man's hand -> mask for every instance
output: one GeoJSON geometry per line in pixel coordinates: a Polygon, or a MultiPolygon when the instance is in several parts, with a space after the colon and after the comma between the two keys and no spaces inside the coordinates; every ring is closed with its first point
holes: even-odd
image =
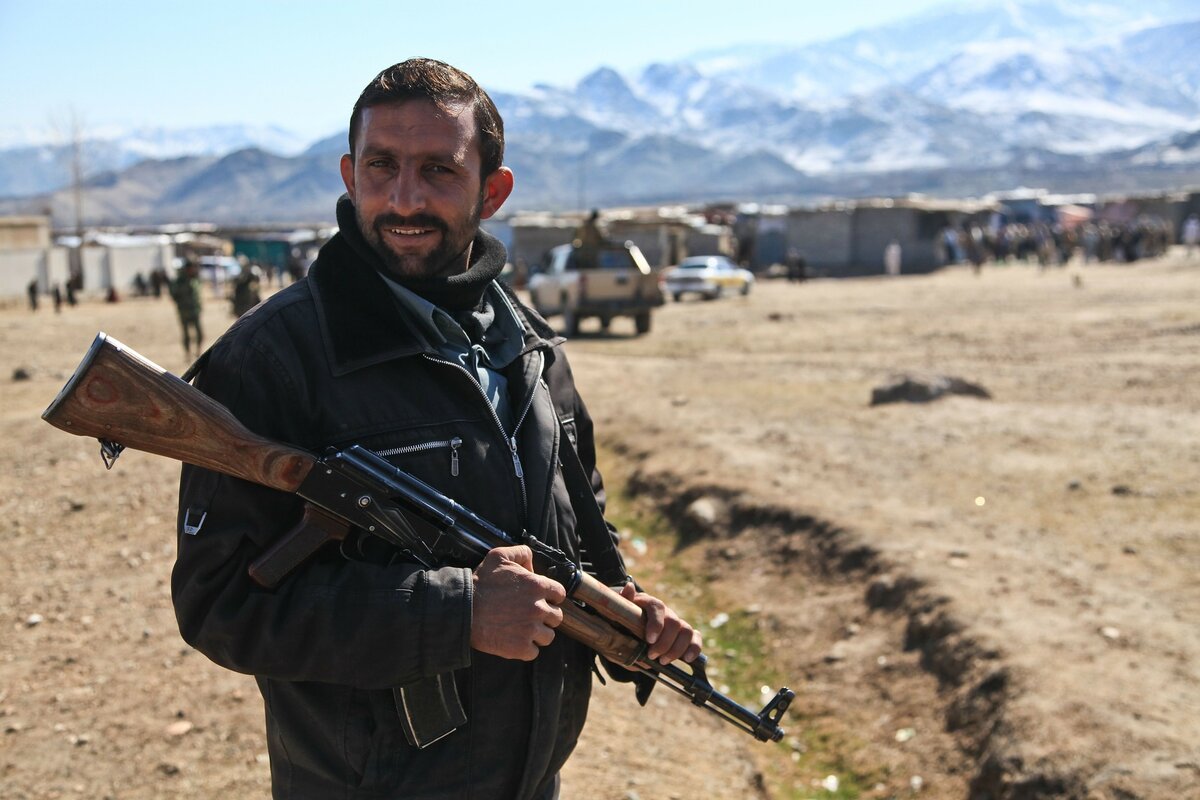
{"type": "Polygon", "coordinates": [[[532,550],[522,545],[492,549],[473,573],[474,595],[472,608],[471,645],[473,649],[505,658],[530,661],[537,657],[540,648],[550,644],[563,617],[562,610],[558,606],[567,598],[562,584],[532,572],[532,550]]]}
{"type": "Polygon", "coordinates": [[[680,658],[689,663],[696,659],[702,648],[702,636],[659,599],[636,590],[632,582],[622,586],[621,595],[643,609],[645,615],[646,641],[649,645],[647,654],[649,658],[658,660],[660,664],[666,665],[680,658]]]}

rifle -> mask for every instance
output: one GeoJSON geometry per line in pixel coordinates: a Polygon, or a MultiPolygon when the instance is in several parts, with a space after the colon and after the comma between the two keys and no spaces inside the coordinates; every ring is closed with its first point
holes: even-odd
{"type": "Polygon", "coordinates": [[[106,334],[99,333],[74,373],[41,417],[66,432],[100,439],[102,459],[109,470],[125,447],[160,455],[299,496],[305,500],[303,518],[251,564],[248,576],[267,589],[275,586],[322,545],[342,539],[355,527],[392,543],[429,568],[451,556],[477,565],[492,548],[524,543],[534,551],[534,570],[563,584],[568,596],[559,630],[588,646],[610,662],[647,675],[761,741],[780,741],[785,732],[778,726],[795,693],[782,687],[758,714],[716,691],[706,677],[703,653],[685,669],[675,664],[662,665],[647,658],[642,609],[586,573],[563,552],[527,535],[519,541],[448,497],[361,446],[328,450],[323,457],[253,434],[219,403],[106,334]]]}

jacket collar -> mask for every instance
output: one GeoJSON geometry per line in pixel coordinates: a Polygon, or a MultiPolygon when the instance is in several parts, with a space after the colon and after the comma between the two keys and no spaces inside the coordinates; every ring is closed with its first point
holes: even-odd
{"type": "Polygon", "coordinates": [[[408,325],[395,306],[395,300],[380,275],[356,255],[340,232],[322,247],[308,275],[323,343],[334,374],[340,375],[394,358],[422,352],[427,345],[420,333],[408,325]]]}
{"type": "MultiPolygon", "coordinates": [[[[396,306],[395,298],[376,269],[359,255],[340,232],[323,246],[309,273],[308,280],[313,297],[321,336],[334,375],[341,375],[396,358],[436,351],[419,330],[409,324],[396,306]]],[[[524,308],[508,288],[500,284],[513,300],[525,329],[523,353],[539,347],[559,344],[563,341],[544,320],[524,308]]],[[[480,229],[473,243],[474,253],[494,253],[498,250],[503,258],[504,246],[496,239],[480,229]]]]}

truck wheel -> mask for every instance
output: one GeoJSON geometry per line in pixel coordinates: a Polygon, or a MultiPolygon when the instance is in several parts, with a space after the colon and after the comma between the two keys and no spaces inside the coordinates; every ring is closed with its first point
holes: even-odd
{"type": "Polygon", "coordinates": [[[677,292],[672,295],[675,302],[681,302],[683,294],[681,292],[677,292]]]}
{"type": "Polygon", "coordinates": [[[637,334],[647,334],[651,329],[651,312],[647,310],[639,313],[635,315],[635,328],[637,334]]]}

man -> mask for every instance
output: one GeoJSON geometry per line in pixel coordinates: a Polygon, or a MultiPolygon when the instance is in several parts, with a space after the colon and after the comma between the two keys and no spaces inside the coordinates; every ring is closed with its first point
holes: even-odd
{"type": "Polygon", "coordinates": [[[1200,242],[1200,216],[1191,213],[1185,221],[1183,228],[1182,240],[1186,248],[1186,254],[1187,258],[1191,258],[1195,249],[1200,242]]]}
{"type": "Polygon", "coordinates": [[[234,290],[231,298],[232,312],[235,318],[244,315],[261,301],[261,288],[260,271],[256,265],[246,261],[234,282],[234,290]]]}
{"type": "Polygon", "coordinates": [[[200,318],[202,306],[200,272],[198,263],[189,259],[179,271],[174,281],[170,283],[168,290],[177,310],[182,332],[182,339],[186,357],[191,358],[193,353],[192,346],[192,336],[194,332],[195,355],[199,356],[203,349],[203,335],[200,318]]]}
{"type": "Polygon", "coordinates": [[[600,213],[598,209],[593,209],[589,216],[577,229],[573,238],[579,269],[591,269],[596,268],[600,250],[608,240],[600,221],[600,213]]]}
{"type": "MultiPolygon", "coordinates": [[[[197,365],[198,384],[256,432],[314,451],[357,444],[370,448],[511,533],[526,531],[578,558],[583,544],[592,562],[609,564],[598,577],[615,586],[625,579],[610,531],[585,528],[565,486],[564,465],[577,457],[599,503],[605,495],[595,462],[591,419],[576,392],[559,336],[495,280],[507,258],[502,244],[479,229],[479,221],[495,214],[513,189],[513,174],[503,166],[503,125],[493,103],[468,75],[439,62],[416,58],[383,71],[362,93],[350,118],[350,151],[340,162],[347,193],[337,204],[340,232],[323,248],[309,274],[240,319],[197,365]]],[[[563,586],[530,571],[530,551],[524,546],[497,548],[476,568],[454,563],[427,570],[365,533],[322,551],[272,591],[256,587],[245,575],[248,563],[301,517],[298,498],[189,466],[181,480],[179,557],[173,578],[174,601],[182,636],[220,665],[256,675],[264,700],[275,798],[548,798],[557,796],[558,772],[573,748],[585,719],[594,655],[554,630],[562,618],[563,586]],[[445,725],[447,736],[430,742],[416,731],[445,725]]],[[[663,604],[626,583],[621,593],[645,610],[650,658],[692,661],[700,653],[700,637],[663,604]]]]}

